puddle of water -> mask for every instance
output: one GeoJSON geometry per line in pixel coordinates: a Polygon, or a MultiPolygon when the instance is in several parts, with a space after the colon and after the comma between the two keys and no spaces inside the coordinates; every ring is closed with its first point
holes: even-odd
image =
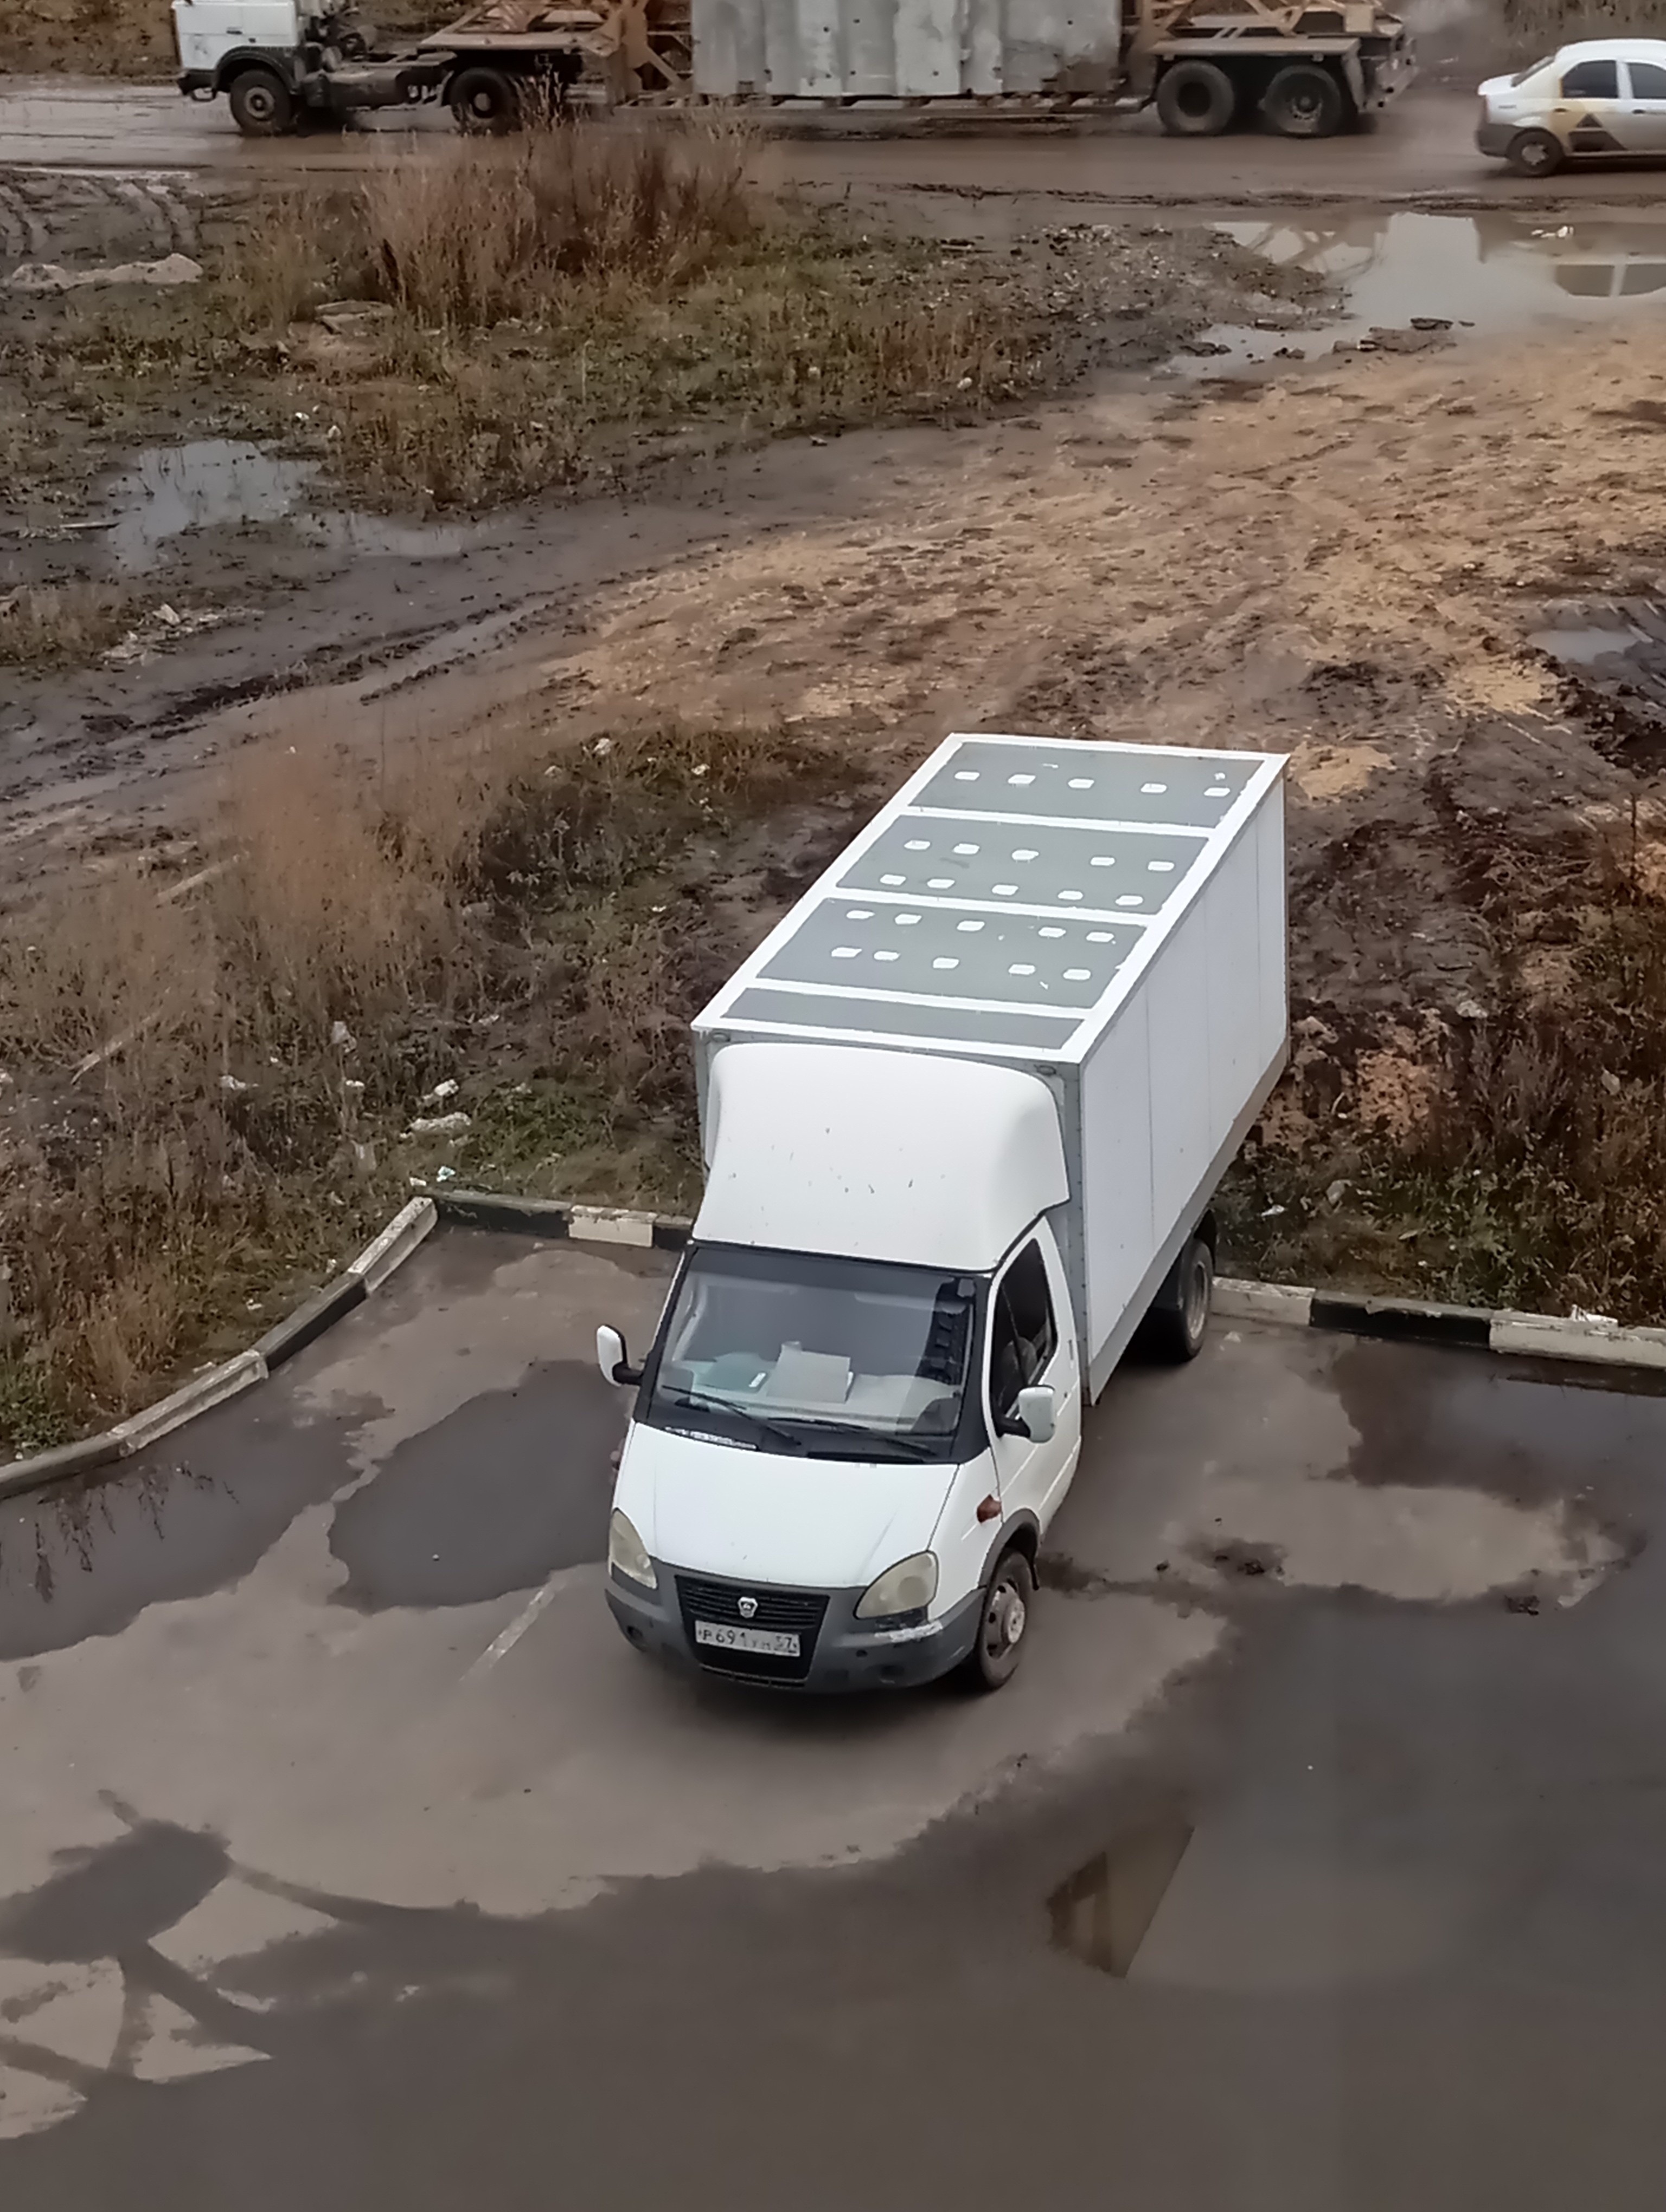
{"type": "Polygon", "coordinates": [[[1469,330],[1484,333],[1648,315],[1666,303],[1666,222],[1619,215],[1556,222],[1500,210],[1469,214],[1363,211],[1321,219],[1233,220],[1212,227],[1277,264],[1303,267],[1342,287],[1344,312],[1334,320],[1307,330],[1270,331],[1225,325],[1204,332],[1201,340],[1225,351],[1183,357],[1175,365],[1189,376],[1269,362],[1285,347],[1312,357],[1329,353],[1336,339],[1357,340],[1374,329],[1406,331],[1416,318],[1445,321],[1459,334],[1469,330]]]}
{"type": "Polygon", "coordinates": [[[369,514],[306,511],[303,504],[318,474],[318,463],[278,456],[246,441],[214,440],[144,451],[110,489],[114,514],[106,541],[119,567],[129,573],[143,573],[158,566],[170,541],[189,532],[217,527],[287,523],[307,542],[326,550],[412,559],[450,556],[465,550],[471,534],[460,527],[404,524],[369,514]]]}
{"type": "Polygon", "coordinates": [[[1647,641],[1643,632],[1630,626],[1620,627],[1552,628],[1533,633],[1529,642],[1558,660],[1586,667],[1613,655],[1624,656],[1633,647],[1647,641]]]}
{"type": "Polygon", "coordinates": [[[1120,1978],[1129,1972],[1191,1839],[1192,1826],[1177,1814],[1170,1812],[1135,1830],[1088,1862],[1053,1892],[1047,1901],[1052,1944],[1095,1969],[1120,1978]]]}

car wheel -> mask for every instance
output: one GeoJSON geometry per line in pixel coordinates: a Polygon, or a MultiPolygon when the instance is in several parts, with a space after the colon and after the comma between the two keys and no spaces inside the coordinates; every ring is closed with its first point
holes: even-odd
{"type": "Polygon", "coordinates": [[[498,70],[475,66],[459,72],[447,90],[447,98],[458,127],[469,133],[501,135],[516,129],[523,119],[520,91],[510,77],[498,70]]]}
{"type": "Polygon", "coordinates": [[[1560,141],[1547,129],[1529,129],[1517,133],[1506,149],[1505,161],[1516,173],[1530,178],[1548,177],[1563,167],[1567,156],[1560,141]]]}
{"type": "Polygon", "coordinates": [[[274,70],[264,68],[243,70],[234,80],[228,90],[228,101],[233,119],[242,134],[253,137],[273,137],[285,134],[293,128],[297,110],[291,91],[274,70]]]}
{"type": "Polygon", "coordinates": [[[1350,104],[1338,79],[1327,70],[1315,64],[1297,64],[1277,71],[1262,101],[1262,114],[1270,128],[1280,135],[1295,137],[1319,137],[1335,135],[1346,119],[1350,104]]]}
{"type": "Polygon", "coordinates": [[[1036,1588],[1033,1572],[1024,1553],[1013,1547],[1002,1554],[984,1591],[976,1638],[964,1668],[968,1687],[988,1694],[1006,1685],[1018,1668],[1034,1604],[1036,1588]]]}
{"type": "Polygon", "coordinates": [[[1156,106],[1164,132],[1175,136],[1219,135],[1231,125],[1237,108],[1237,91],[1229,76],[1215,64],[1197,60],[1184,60],[1171,66],[1163,76],[1157,90],[1156,106]]]}

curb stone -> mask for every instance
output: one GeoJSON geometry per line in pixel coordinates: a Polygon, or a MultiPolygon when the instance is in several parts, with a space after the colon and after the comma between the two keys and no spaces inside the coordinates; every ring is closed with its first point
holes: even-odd
{"type": "Polygon", "coordinates": [[[440,1215],[433,1199],[424,1195],[410,1200],[348,1267],[345,1274],[362,1282],[367,1293],[375,1291],[410,1257],[436,1225],[440,1215]]]}
{"type": "MultiPolygon", "coordinates": [[[[258,1384],[380,1288],[441,1221],[462,1227],[544,1238],[667,1250],[682,1249],[692,1232],[690,1220],[641,1212],[465,1190],[420,1194],[408,1202],[332,1282],[310,1295],[246,1351],[214,1368],[106,1432],[0,1466],[0,1501],[19,1497],[73,1478],[112,1468],[201,1413],[258,1384]]],[[[1666,1371],[1666,1328],[1628,1328],[1599,1316],[1562,1317],[1324,1292],[1312,1288],[1221,1277],[1215,1285],[1216,1316],[1488,1351],[1501,1354],[1666,1371]]]]}
{"type": "Polygon", "coordinates": [[[605,1208],[562,1201],[515,1197],[469,1190],[447,1190],[435,1196],[440,1218],[468,1227],[549,1238],[621,1243],[642,1249],[679,1249],[687,1243],[692,1224],[688,1219],[624,1209],[605,1208]]]}
{"type": "Polygon", "coordinates": [[[1422,1301],[1336,1295],[1304,1287],[1268,1285],[1223,1277],[1216,1284],[1215,1311],[1217,1316],[1344,1332],[1387,1340],[1415,1341],[1569,1362],[1666,1371],[1666,1328],[1625,1326],[1602,1317],[1581,1316],[1565,1317],[1444,1305],[1422,1301]]]}

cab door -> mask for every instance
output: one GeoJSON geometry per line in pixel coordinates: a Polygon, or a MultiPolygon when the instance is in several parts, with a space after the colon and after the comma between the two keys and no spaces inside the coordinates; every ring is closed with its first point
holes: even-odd
{"type": "Polygon", "coordinates": [[[1074,1326],[1062,1263],[1050,1227],[1043,1221],[1025,1236],[1005,1265],[992,1291],[984,1378],[986,1402],[1003,1520],[1025,1510],[1034,1514],[1044,1532],[1065,1493],[1079,1455],[1082,1410],[1082,1391],[1074,1326]],[[1012,1432],[1020,1391],[1039,1384],[1050,1388],[1054,1397],[1054,1433],[1044,1441],[1012,1432]]]}

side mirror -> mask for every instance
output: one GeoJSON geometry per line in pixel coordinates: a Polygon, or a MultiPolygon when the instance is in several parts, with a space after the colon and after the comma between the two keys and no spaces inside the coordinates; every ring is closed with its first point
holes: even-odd
{"type": "Polygon", "coordinates": [[[1019,1392],[1016,1406],[1017,1425],[1035,1443],[1046,1443],[1053,1438],[1056,1426],[1056,1401],[1054,1389],[1049,1385],[1041,1384],[1025,1388],[1019,1392]]]}
{"type": "Polygon", "coordinates": [[[596,1348],[598,1363],[604,1379],[611,1384],[620,1387],[633,1387],[641,1382],[642,1369],[630,1365],[623,1337],[616,1328],[601,1325],[596,1332],[596,1348]]]}

